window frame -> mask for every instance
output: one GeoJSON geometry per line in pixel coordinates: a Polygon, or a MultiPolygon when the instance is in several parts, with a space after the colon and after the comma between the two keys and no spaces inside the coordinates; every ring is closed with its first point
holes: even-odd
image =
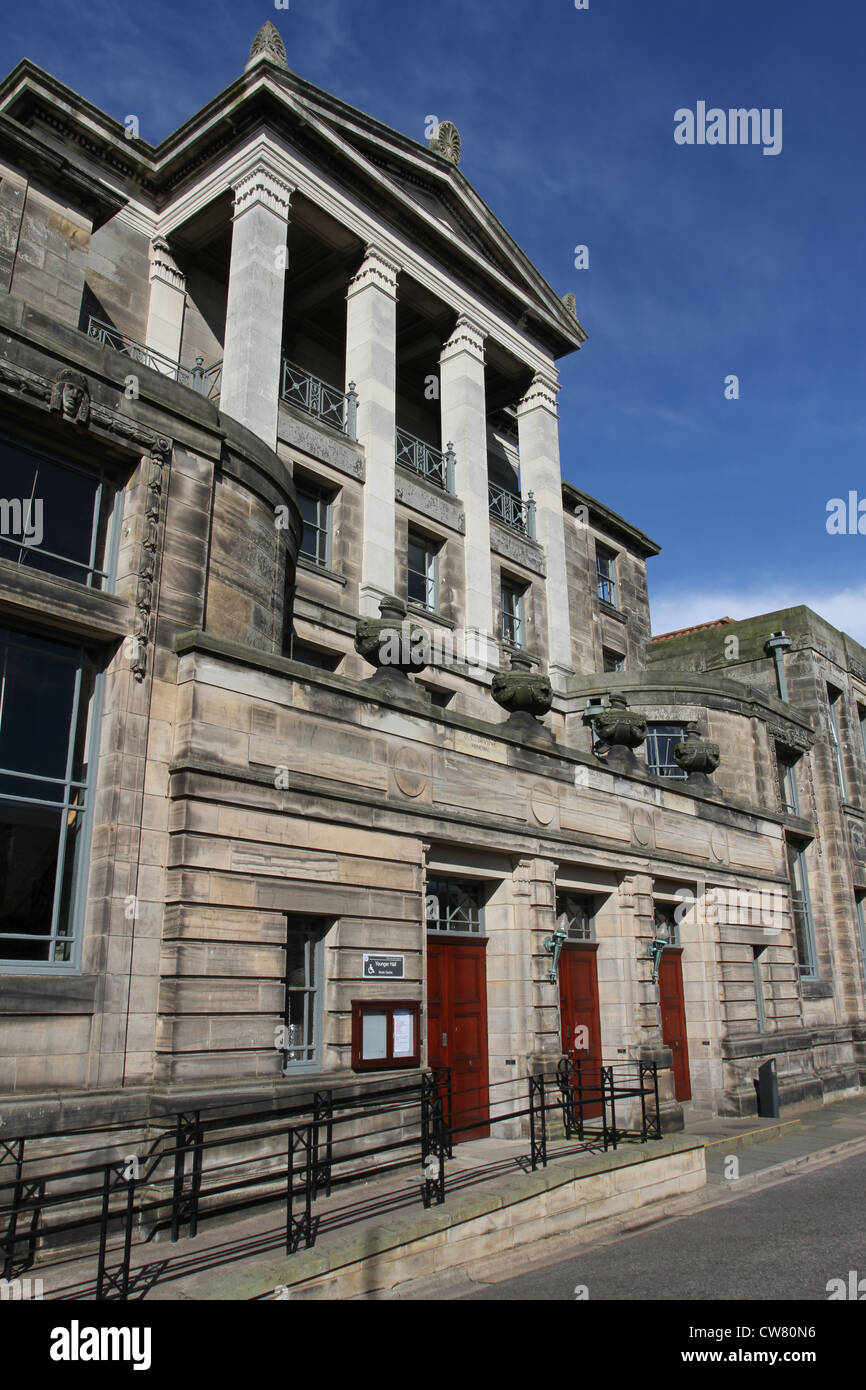
{"type": "Polygon", "coordinates": [[[764,996],[763,981],[760,968],[760,960],[767,948],[763,946],[753,946],[753,979],[755,995],[756,1011],[758,1033],[763,1034],[767,1032],[765,1001],[764,996]]]}
{"type": "Polygon", "coordinates": [[[425,909],[434,893],[439,900],[439,894],[430,885],[442,885],[449,890],[454,889],[465,892],[475,890],[478,900],[475,905],[477,912],[477,926],[462,930],[451,927],[452,916],[446,912],[446,918],[437,917],[436,921],[445,921],[450,924],[444,927],[431,925],[432,918],[425,912],[425,930],[442,938],[467,937],[476,940],[486,938],[485,908],[486,902],[485,884],[482,880],[441,877],[435,873],[428,876],[425,886],[425,909]]]}
{"type": "MultiPolygon", "coordinates": [[[[289,941],[292,933],[305,934],[305,972],[310,956],[313,962],[313,986],[304,985],[303,993],[313,995],[312,1040],[310,1044],[302,1043],[301,1048],[310,1052],[310,1056],[297,1060],[289,1058],[290,1047],[281,1048],[281,1074],[286,1077],[322,1071],[323,1065],[325,939],[333,923],[332,919],[309,916],[295,916],[287,914],[285,950],[285,968],[283,976],[284,999],[281,1022],[285,1028],[289,1028],[289,994],[300,992],[289,987],[289,941]],[[312,951],[306,951],[312,937],[312,951]]],[[[306,1024],[307,1011],[303,1017],[306,1024]]]]}
{"type": "Polygon", "coordinates": [[[826,689],[828,705],[828,725],[830,737],[831,753],[833,759],[838,787],[842,801],[846,802],[848,798],[841,734],[841,726],[838,715],[838,709],[842,706],[843,692],[827,682],[826,689]]]}
{"type": "Polygon", "coordinates": [[[796,816],[801,816],[799,794],[796,780],[795,769],[799,760],[785,755],[784,749],[777,743],[776,748],[776,758],[779,775],[779,788],[782,808],[785,813],[796,816]]]}
{"type": "Polygon", "coordinates": [[[624,671],[625,661],[625,654],[618,652],[611,648],[602,647],[603,664],[603,673],[612,673],[624,671]],[[612,661],[613,665],[608,663],[612,661]]]}
{"type": "Polygon", "coordinates": [[[793,921],[799,976],[801,980],[813,981],[818,979],[818,961],[806,857],[808,845],[788,839],[786,847],[792,920],[793,921]],[[801,949],[801,934],[807,959],[804,961],[801,949]],[[798,877],[800,890],[796,891],[798,877]]]}
{"type": "Polygon", "coordinates": [[[864,982],[866,984],[866,892],[855,892],[855,909],[857,922],[861,959],[861,970],[864,982]]]}
{"type": "Polygon", "coordinates": [[[597,939],[596,930],[596,919],[598,912],[598,901],[594,894],[566,888],[557,887],[555,894],[555,918],[557,925],[563,912],[570,916],[566,902],[582,903],[584,907],[584,929],[578,934],[572,935],[571,923],[568,929],[568,938],[566,944],[595,943],[597,939]]]}
{"type": "Polygon", "coordinates": [[[658,938],[658,927],[665,924],[670,930],[670,940],[664,949],[681,949],[680,930],[676,915],[678,909],[681,904],[681,900],[672,900],[653,897],[653,927],[654,937],[658,938]]]}
{"type": "Polygon", "coordinates": [[[596,574],[597,594],[600,601],[606,603],[610,607],[619,611],[617,568],[618,553],[600,542],[596,542],[595,550],[596,554],[596,574]]]}
{"type": "Polygon", "coordinates": [[[668,780],[686,780],[686,773],[674,762],[663,764],[650,758],[651,750],[658,752],[658,731],[667,730],[679,732],[662,733],[661,737],[671,739],[671,757],[674,744],[685,740],[685,724],[668,721],[648,721],[648,730],[646,742],[646,758],[648,771],[653,775],[668,780]]]}
{"type": "MultiPolygon", "coordinates": [[[[64,778],[60,779],[18,773],[24,782],[46,782],[46,788],[62,783],[62,793],[59,800],[48,802],[29,796],[16,796],[0,791],[0,807],[7,803],[54,807],[60,811],[60,827],[55,864],[50,934],[38,937],[27,934],[3,933],[0,937],[0,978],[7,975],[55,976],[81,974],[81,968],[94,813],[97,791],[99,754],[104,706],[105,679],[104,664],[95,652],[83,643],[74,643],[52,631],[45,634],[3,624],[0,630],[26,637],[43,638],[76,652],[75,673],[64,778]],[[74,857],[69,887],[68,930],[61,935],[58,930],[67,863],[71,811],[76,808],[72,798],[74,791],[83,797],[82,819],[78,840],[72,851],[74,857]],[[10,939],[48,942],[48,960],[25,960],[7,957],[2,954],[5,942],[10,939]],[[71,776],[76,745],[82,730],[83,725],[82,757],[88,774],[83,780],[71,776]],[[81,699],[85,668],[90,668],[92,683],[88,710],[83,709],[81,699]],[[68,960],[51,960],[58,945],[68,941],[68,960]]],[[[0,668],[0,685],[6,679],[0,668]]]]}
{"type": "Polygon", "coordinates": [[[507,575],[502,575],[500,581],[500,629],[502,642],[520,651],[527,651],[526,638],[525,598],[528,586],[521,586],[520,582],[507,575]],[[504,599],[506,592],[515,600],[513,611],[507,614],[504,599]],[[511,622],[512,636],[506,635],[506,618],[511,622]]]}
{"type": "Polygon", "coordinates": [[[302,493],[315,500],[316,510],[316,522],[309,522],[301,512],[302,528],[298,555],[310,564],[322,569],[331,569],[333,557],[333,509],[337,494],[335,490],[310,474],[295,472],[293,479],[295,492],[300,508],[302,493]],[[324,558],[320,559],[318,552],[313,556],[303,550],[304,534],[308,526],[316,532],[318,541],[324,536],[324,558]],[[324,507],[324,523],[322,525],[320,508],[324,507]]]}
{"type": "MultiPolygon", "coordinates": [[[[46,448],[38,441],[22,439],[5,429],[0,431],[0,446],[7,446],[35,459],[34,490],[37,485],[39,465],[43,463],[90,479],[96,482],[91,518],[90,539],[87,564],[49,550],[43,545],[35,546],[0,535],[0,558],[21,568],[28,573],[43,575],[97,592],[113,593],[116,580],[117,557],[119,552],[121,521],[125,492],[125,483],[111,463],[96,459],[85,459],[59,452],[50,445],[46,448]],[[69,574],[57,574],[50,569],[22,564],[22,552],[40,554],[73,571],[84,571],[85,578],[80,580],[69,574]],[[103,515],[105,528],[102,565],[96,565],[96,552],[103,515]],[[113,495],[103,512],[103,496],[108,487],[113,495]],[[19,551],[16,559],[6,552],[6,547],[15,548],[19,551]]],[[[30,503],[38,500],[32,491],[30,503]]]]}
{"type": "Polygon", "coordinates": [[[439,554],[443,544],[423,532],[409,526],[407,530],[406,560],[407,568],[407,602],[424,611],[439,614],[439,554]],[[425,568],[424,572],[413,569],[409,562],[410,546],[414,543],[423,547],[425,568]],[[413,575],[422,579],[425,585],[428,600],[424,602],[410,596],[410,579],[413,575]],[[433,602],[429,601],[432,586],[433,602]]]}

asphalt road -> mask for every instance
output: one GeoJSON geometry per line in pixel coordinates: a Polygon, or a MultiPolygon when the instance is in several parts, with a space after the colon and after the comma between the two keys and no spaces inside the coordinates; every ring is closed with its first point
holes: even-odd
{"type": "MultiPolygon", "coordinates": [[[[675,1220],[667,1220],[606,1245],[582,1250],[567,1258],[462,1295],[464,1300],[509,1301],[535,1300],[574,1301],[576,1286],[585,1286],[589,1300],[791,1300],[828,1301],[828,1280],[843,1279],[847,1287],[851,1270],[863,1281],[860,1298],[866,1301],[866,1153],[810,1171],[716,1207],[675,1220]]],[[[513,1251],[514,1267],[520,1266],[521,1251],[513,1251]]]]}

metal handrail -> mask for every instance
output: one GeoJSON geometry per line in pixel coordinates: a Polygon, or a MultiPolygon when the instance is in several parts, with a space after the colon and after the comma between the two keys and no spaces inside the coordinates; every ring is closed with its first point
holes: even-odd
{"type": "Polygon", "coordinates": [[[447,492],[454,494],[454,473],[455,457],[452,444],[449,442],[444,452],[400,427],[396,429],[395,457],[397,465],[413,472],[440,487],[447,492]]]}
{"type": "Polygon", "coordinates": [[[194,368],[183,367],[179,362],[125,334],[94,316],[89,316],[87,336],[157,372],[171,377],[179,383],[197,391],[209,398],[217,398],[220,393],[222,363],[221,359],[205,369],[203,356],[198,356],[194,368]]]}
{"type": "Polygon", "coordinates": [[[350,382],[348,391],[344,392],[284,357],[282,366],[281,399],[300,408],[346,435],[354,441],[357,437],[357,395],[354,382],[350,382]]]}
{"type": "Polygon", "coordinates": [[[489,480],[488,484],[489,512],[490,516],[504,525],[534,541],[536,537],[535,520],[536,507],[533,492],[529,492],[526,500],[489,480]]]}
{"type": "Polygon", "coordinates": [[[26,1247],[23,1269],[32,1266],[41,1240],[98,1227],[96,1298],[130,1297],[132,1246],[150,1238],[156,1229],[170,1227],[172,1242],[186,1230],[194,1238],[202,1218],[278,1201],[285,1203],[286,1253],[315,1244],[317,1224],[312,1215],[312,1203],[334,1186],[392,1172],[407,1162],[413,1149],[420,1157],[424,1173],[420,1194],[424,1207],[446,1201],[445,1163],[455,1136],[492,1123],[528,1119],[532,1170],[560,1155],[549,1152],[546,1116],[554,1111],[562,1116],[567,1141],[577,1137],[584,1150],[613,1149],[624,1137],[644,1142],[661,1137],[657,1066],[634,1061],[582,1064],[563,1058],[553,1075],[537,1071],[515,1087],[515,1078],[457,1089],[447,1068],[435,1068],[403,1086],[341,1096],[329,1090],[316,1092],[311,1101],[276,1110],[202,1118],[201,1111],[178,1113],[173,1131],[167,1128],[136,1163],[118,1156],[115,1137],[112,1156],[57,1171],[55,1155],[50,1172],[32,1173],[25,1166],[25,1138],[4,1142],[0,1155],[14,1170],[7,1181],[0,1171],[0,1188],[12,1189],[12,1200],[0,1199],[0,1248],[5,1279],[13,1276],[19,1263],[18,1246],[26,1247]],[[639,1102],[637,1126],[626,1130],[617,1123],[616,1100],[639,1102]],[[337,1128],[380,1116],[393,1122],[359,1135],[336,1136],[337,1128]],[[70,1218],[43,1226],[42,1213],[71,1205],[70,1218]],[[249,1156],[249,1141],[273,1141],[273,1152],[249,1156]],[[455,1101],[477,1095],[458,1123],[455,1101]],[[225,1151],[240,1146],[240,1156],[225,1162],[225,1151]],[[394,1124],[393,1098],[399,1098],[400,1123],[394,1124]],[[600,1106],[600,1120],[592,1121],[585,1111],[600,1106]],[[120,1232],[120,1247],[112,1247],[111,1232],[120,1232]],[[249,1166],[264,1161],[265,1169],[249,1174],[249,1166]],[[205,1173],[209,1151],[218,1158],[205,1173]],[[528,1103],[517,1093],[528,1083],[528,1103]],[[109,1253],[119,1262],[109,1267],[109,1253]],[[362,1110],[373,1099],[373,1110],[362,1110]]]}

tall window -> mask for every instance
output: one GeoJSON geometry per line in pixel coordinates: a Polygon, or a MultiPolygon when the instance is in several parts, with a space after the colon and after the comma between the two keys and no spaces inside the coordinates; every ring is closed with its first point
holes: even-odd
{"type": "Polygon", "coordinates": [[[616,553],[598,544],[596,550],[597,579],[598,595],[600,599],[614,607],[618,607],[616,568],[616,553]]]}
{"type": "Polygon", "coordinates": [[[861,957],[861,967],[866,981],[866,895],[861,894],[856,897],[855,902],[861,957]]]}
{"type": "Polygon", "coordinates": [[[858,718],[864,755],[866,758],[866,707],[858,703],[857,710],[858,718]]]}
{"type": "Polygon", "coordinates": [[[779,788],[782,807],[785,812],[792,815],[799,815],[800,812],[795,770],[795,761],[777,744],[777,763],[779,775],[779,788]]]}
{"type": "Polygon", "coordinates": [[[753,946],[753,978],[755,995],[757,1026],[759,1032],[763,1034],[766,1030],[766,1021],[763,988],[760,965],[760,958],[766,948],[762,946],[753,946]]]}
{"type": "Polygon", "coordinates": [[[483,935],[483,914],[484,886],[480,883],[459,880],[455,881],[430,878],[427,883],[426,910],[426,925],[428,931],[456,933],[483,935]]]}
{"type": "Polygon", "coordinates": [[[303,531],[300,547],[300,554],[314,563],[323,567],[329,567],[331,562],[331,519],[333,495],[330,491],[306,479],[297,478],[294,484],[303,522],[303,531]]]}
{"type": "Polygon", "coordinates": [[[523,589],[513,582],[503,578],[501,584],[501,625],[502,641],[520,649],[525,649],[526,639],[523,589]]]}
{"type": "Polygon", "coordinates": [[[558,927],[561,923],[567,932],[570,940],[581,941],[593,941],[595,937],[595,901],[591,896],[567,892],[561,892],[556,894],[556,904],[555,909],[558,927]]]}
{"type": "Polygon", "coordinates": [[[806,847],[790,840],[787,845],[792,911],[794,921],[800,978],[817,978],[817,963],[806,862],[806,847]]]}
{"type": "Polygon", "coordinates": [[[839,711],[841,707],[841,692],[828,684],[827,689],[829,719],[828,724],[830,737],[831,751],[834,762],[837,780],[843,801],[847,799],[839,716],[839,711]]]}
{"type": "Polygon", "coordinates": [[[75,965],[76,925],[83,903],[87,863],[87,833],[91,793],[89,769],[93,699],[96,671],[84,651],[66,643],[0,628],[0,967],[57,967],[75,965]]]}
{"type": "Polygon", "coordinates": [[[284,1022],[285,1032],[283,1054],[285,1071],[319,1067],[321,1062],[323,944],[327,925],[315,919],[290,919],[287,929],[284,1022]]]}
{"type": "Polygon", "coordinates": [[[0,440],[0,558],[94,588],[107,588],[112,565],[111,544],[116,528],[113,523],[118,491],[99,464],[84,468],[70,462],[48,458],[10,440],[0,440]]]}
{"type": "Polygon", "coordinates": [[[682,725],[659,723],[649,723],[646,744],[647,763],[650,772],[661,777],[682,779],[687,775],[677,764],[673,755],[673,748],[684,739],[684,729],[682,725]]]}
{"type": "Polygon", "coordinates": [[[410,529],[408,536],[407,562],[408,576],[407,592],[409,601],[416,603],[433,612],[438,610],[438,569],[437,546],[428,538],[410,529]]]}

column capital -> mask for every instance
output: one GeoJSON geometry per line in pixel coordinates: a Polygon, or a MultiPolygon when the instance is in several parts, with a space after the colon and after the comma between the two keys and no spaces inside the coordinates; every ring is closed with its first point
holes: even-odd
{"type": "Polygon", "coordinates": [[[150,253],[150,282],[160,281],[181,292],[185,290],[185,275],[178,269],[168,242],[164,237],[157,236],[152,239],[150,253]]]}
{"type": "Polygon", "coordinates": [[[354,277],[349,281],[348,298],[362,290],[373,286],[396,298],[397,294],[397,278],[402,268],[399,264],[374,245],[367,245],[362,263],[354,277]]]}
{"type": "Polygon", "coordinates": [[[258,159],[237,176],[233,184],[234,198],[233,221],[254,206],[261,205],[288,223],[291,197],[296,189],[277,174],[262,159],[258,159]]]}
{"type": "Polygon", "coordinates": [[[561,388],[558,379],[558,374],[555,369],[549,372],[536,372],[527,393],[518,404],[517,409],[518,416],[536,408],[544,408],[551,412],[555,417],[558,413],[557,406],[557,394],[561,388]]]}
{"type": "Polygon", "coordinates": [[[461,352],[467,352],[476,357],[479,361],[484,362],[484,346],[487,336],[480,326],[464,313],[460,313],[458,317],[452,334],[443,346],[440,356],[440,361],[444,360],[461,352]]]}

